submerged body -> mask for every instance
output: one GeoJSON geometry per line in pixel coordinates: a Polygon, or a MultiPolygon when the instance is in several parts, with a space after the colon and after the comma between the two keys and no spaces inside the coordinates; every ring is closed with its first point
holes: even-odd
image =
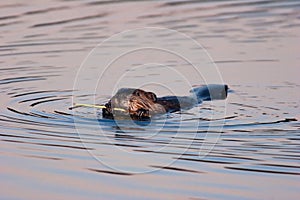
{"type": "Polygon", "coordinates": [[[227,85],[221,85],[213,84],[195,88],[190,91],[191,95],[189,96],[173,96],[157,97],[153,92],[149,92],[139,89],[129,88],[125,88],[119,89],[117,93],[112,97],[102,110],[102,116],[105,118],[113,119],[117,117],[121,117],[128,116],[135,120],[145,120],[150,119],[150,117],[157,114],[161,114],[178,111],[191,108],[203,101],[215,100],[220,99],[226,99],[227,95],[228,87],[227,85]]]}

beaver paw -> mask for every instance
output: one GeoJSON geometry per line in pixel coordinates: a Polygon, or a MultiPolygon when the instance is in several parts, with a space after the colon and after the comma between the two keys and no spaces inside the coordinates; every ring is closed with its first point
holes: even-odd
{"type": "Polygon", "coordinates": [[[150,118],[149,114],[149,110],[147,110],[142,108],[140,109],[139,109],[135,112],[131,114],[131,118],[134,120],[149,120],[150,118]]]}

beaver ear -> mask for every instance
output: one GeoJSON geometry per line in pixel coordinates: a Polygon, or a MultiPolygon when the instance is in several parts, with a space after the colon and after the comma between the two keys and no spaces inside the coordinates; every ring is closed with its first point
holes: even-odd
{"type": "Polygon", "coordinates": [[[156,94],[155,94],[152,92],[147,92],[147,97],[153,101],[154,102],[158,101],[157,100],[157,98],[156,94]]]}
{"type": "Polygon", "coordinates": [[[138,96],[140,96],[140,91],[141,90],[137,89],[131,94],[138,96]]]}

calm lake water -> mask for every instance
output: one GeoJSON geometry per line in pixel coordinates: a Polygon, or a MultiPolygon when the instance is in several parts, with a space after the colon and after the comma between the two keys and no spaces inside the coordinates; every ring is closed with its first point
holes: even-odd
{"type": "Polygon", "coordinates": [[[262,0],[248,1],[91,1],[23,1],[13,0],[0,2],[0,95],[0,145],[0,199],[215,199],[297,199],[300,194],[300,122],[300,81],[299,77],[300,49],[300,2],[296,0],[276,1],[262,0]],[[69,110],[73,103],[103,103],[120,87],[143,87],[160,95],[174,94],[181,95],[188,93],[189,86],[215,82],[209,80],[227,83],[231,89],[226,101],[206,102],[190,110],[161,116],[146,123],[102,119],[98,111],[88,108],[69,110]],[[148,47],[154,44],[176,49],[181,53],[154,50],[150,48],[120,56],[120,51],[133,46],[134,41],[148,47]],[[203,77],[196,76],[190,63],[180,55],[187,54],[189,60],[195,59],[196,65],[202,66],[203,77]],[[205,77],[205,71],[213,68],[217,79],[205,77]],[[191,41],[190,37],[202,45],[195,48],[187,45],[191,41]],[[139,30],[167,30],[167,32],[156,32],[146,31],[141,39],[139,30]],[[102,41],[101,47],[89,54],[102,41]],[[121,37],[108,38],[122,32],[121,37]],[[108,62],[118,58],[116,62],[108,62]]]}

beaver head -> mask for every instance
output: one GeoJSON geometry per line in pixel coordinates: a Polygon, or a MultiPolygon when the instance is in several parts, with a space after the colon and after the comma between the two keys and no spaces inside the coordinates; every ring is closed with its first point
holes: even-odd
{"type": "Polygon", "coordinates": [[[102,110],[103,117],[112,119],[117,116],[123,116],[130,115],[131,118],[137,120],[145,119],[149,119],[153,113],[164,113],[166,112],[163,106],[157,103],[157,96],[152,92],[147,92],[143,90],[139,89],[127,88],[123,88],[118,90],[116,94],[112,97],[102,110]]]}

